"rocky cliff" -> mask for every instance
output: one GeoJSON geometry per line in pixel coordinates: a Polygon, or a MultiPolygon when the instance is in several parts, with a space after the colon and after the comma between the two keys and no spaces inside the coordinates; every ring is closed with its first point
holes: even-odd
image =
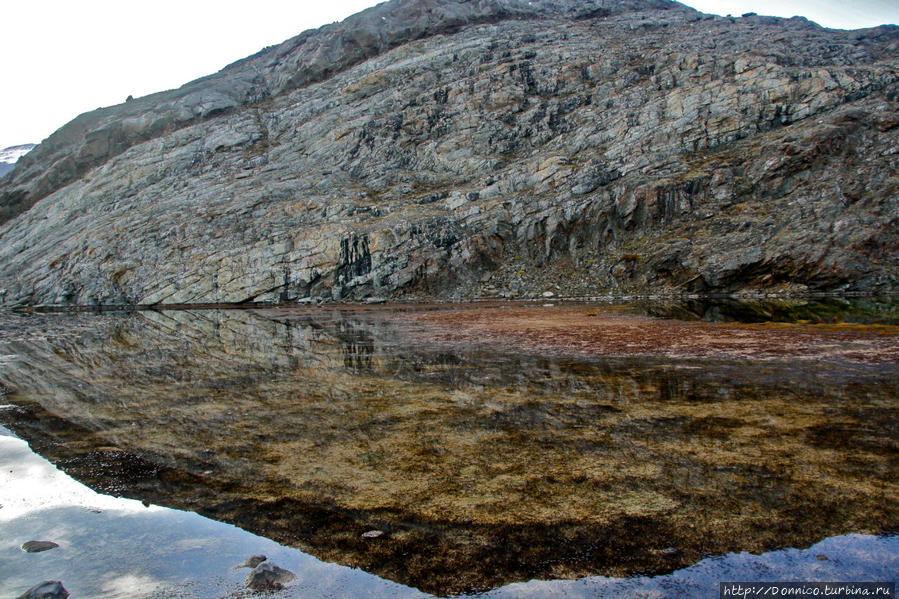
{"type": "Polygon", "coordinates": [[[81,115],[35,148],[0,185],[0,299],[4,305],[290,301],[312,298],[526,296],[546,291],[580,296],[633,291],[729,291],[747,289],[895,291],[899,286],[899,180],[897,173],[899,27],[853,31],[828,30],[802,19],[708,17],[668,0],[476,0],[392,0],[336,24],[310,31],[181,88],[81,115]]]}

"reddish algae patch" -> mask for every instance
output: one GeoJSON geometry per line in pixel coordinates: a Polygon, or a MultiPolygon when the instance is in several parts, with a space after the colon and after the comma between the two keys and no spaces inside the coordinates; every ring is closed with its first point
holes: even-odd
{"type": "Polygon", "coordinates": [[[585,306],[521,307],[513,306],[413,312],[404,313],[404,317],[429,326],[430,342],[450,345],[477,344],[512,350],[578,357],[662,357],[676,359],[751,360],[775,360],[785,358],[815,361],[838,361],[856,363],[899,363],[899,327],[882,325],[778,323],[752,324],[674,321],[628,313],[626,308],[585,306]]]}

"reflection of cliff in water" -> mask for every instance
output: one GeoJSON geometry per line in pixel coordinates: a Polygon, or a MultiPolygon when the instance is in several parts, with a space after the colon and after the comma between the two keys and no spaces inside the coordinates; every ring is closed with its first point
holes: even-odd
{"type": "Polygon", "coordinates": [[[759,363],[554,359],[420,343],[428,337],[427,325],[379,311],[316,311],[294,312],[207,311],[92,315],[49,315],[3,318],[0,378],[19,410],[0,412],[2,422],[71,474],[95,488],[202,513],[332,560],[437,593],[489,587],[516,580],[671,571],[711,554],[806,545],[836,534],[897,529],[895,412],[899,378],[894,364],[885,367],[778,361],[759,363]],[[360,537],[371,528],[389,533],[378,540],[360,537]]]}
{"type": "Polygon", "coordinates": [[[738,322],[749,323],[772,322],[849,323],[899,325],[899,297],[884,296],[851,298],[831,297],[812,299],[769,299],[763,301],[731,298],[713,299],[708,298],[671,302],[644,302],[639,308],[648,315],[686,320],[702,320],[716,322],[738,322]]]}

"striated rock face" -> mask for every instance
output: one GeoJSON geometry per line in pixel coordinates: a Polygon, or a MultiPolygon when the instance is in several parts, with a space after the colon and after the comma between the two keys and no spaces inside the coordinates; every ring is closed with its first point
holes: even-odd
{"type": "Polygon", "coordinates": [[[82,115],[34,149],[0,185],[0,300],[5,305],[291,301],[307,298],[526,296],[546,291],[579,296],[621,291],[728,291],[749,288],[892,291],[899,289],[899,182],[897,164],[899,28],[891,26],[852,32],[827,30],[801,19],[708,17],[668,0],[593,1],[571,0],[392,0],[339,23],[297,37],[184,87],[82,115]]]}

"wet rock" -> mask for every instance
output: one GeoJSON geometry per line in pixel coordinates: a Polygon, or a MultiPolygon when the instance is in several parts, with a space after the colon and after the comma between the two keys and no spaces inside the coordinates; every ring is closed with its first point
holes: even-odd
{"type": "Polygon", "coordinates": [[[43,552],[60,546],[56,543],[51,541],[41,541],[33,540],[25,543],[21,546],[23,551],[31,553],[43,552]]]}
{"type": "Polygon", "coordinates": [[[237,569],[246,567],[249,568],[255,568],[261,563],[267,561],[267,556],[261,554],[257,554],[250,557],[242,564],[233,567],[233,569],[237,569]]]}
{"type": "Polygon", "coordinates": [[[29,589],[29,590],[15,598],[17,599],[65,599],[69,597],[69,592],[65,589],[60,581],[45,581],[29,589]]]}
{"type": "Polygon", "coordinates": [[[248,588],[259,591],[281,589],[286,584],[292,581],[296,578],[295,574],[285,569],[279,567],[271,562],[266,560],[258,564],[248,576],[245,583],[248,588]]]}

